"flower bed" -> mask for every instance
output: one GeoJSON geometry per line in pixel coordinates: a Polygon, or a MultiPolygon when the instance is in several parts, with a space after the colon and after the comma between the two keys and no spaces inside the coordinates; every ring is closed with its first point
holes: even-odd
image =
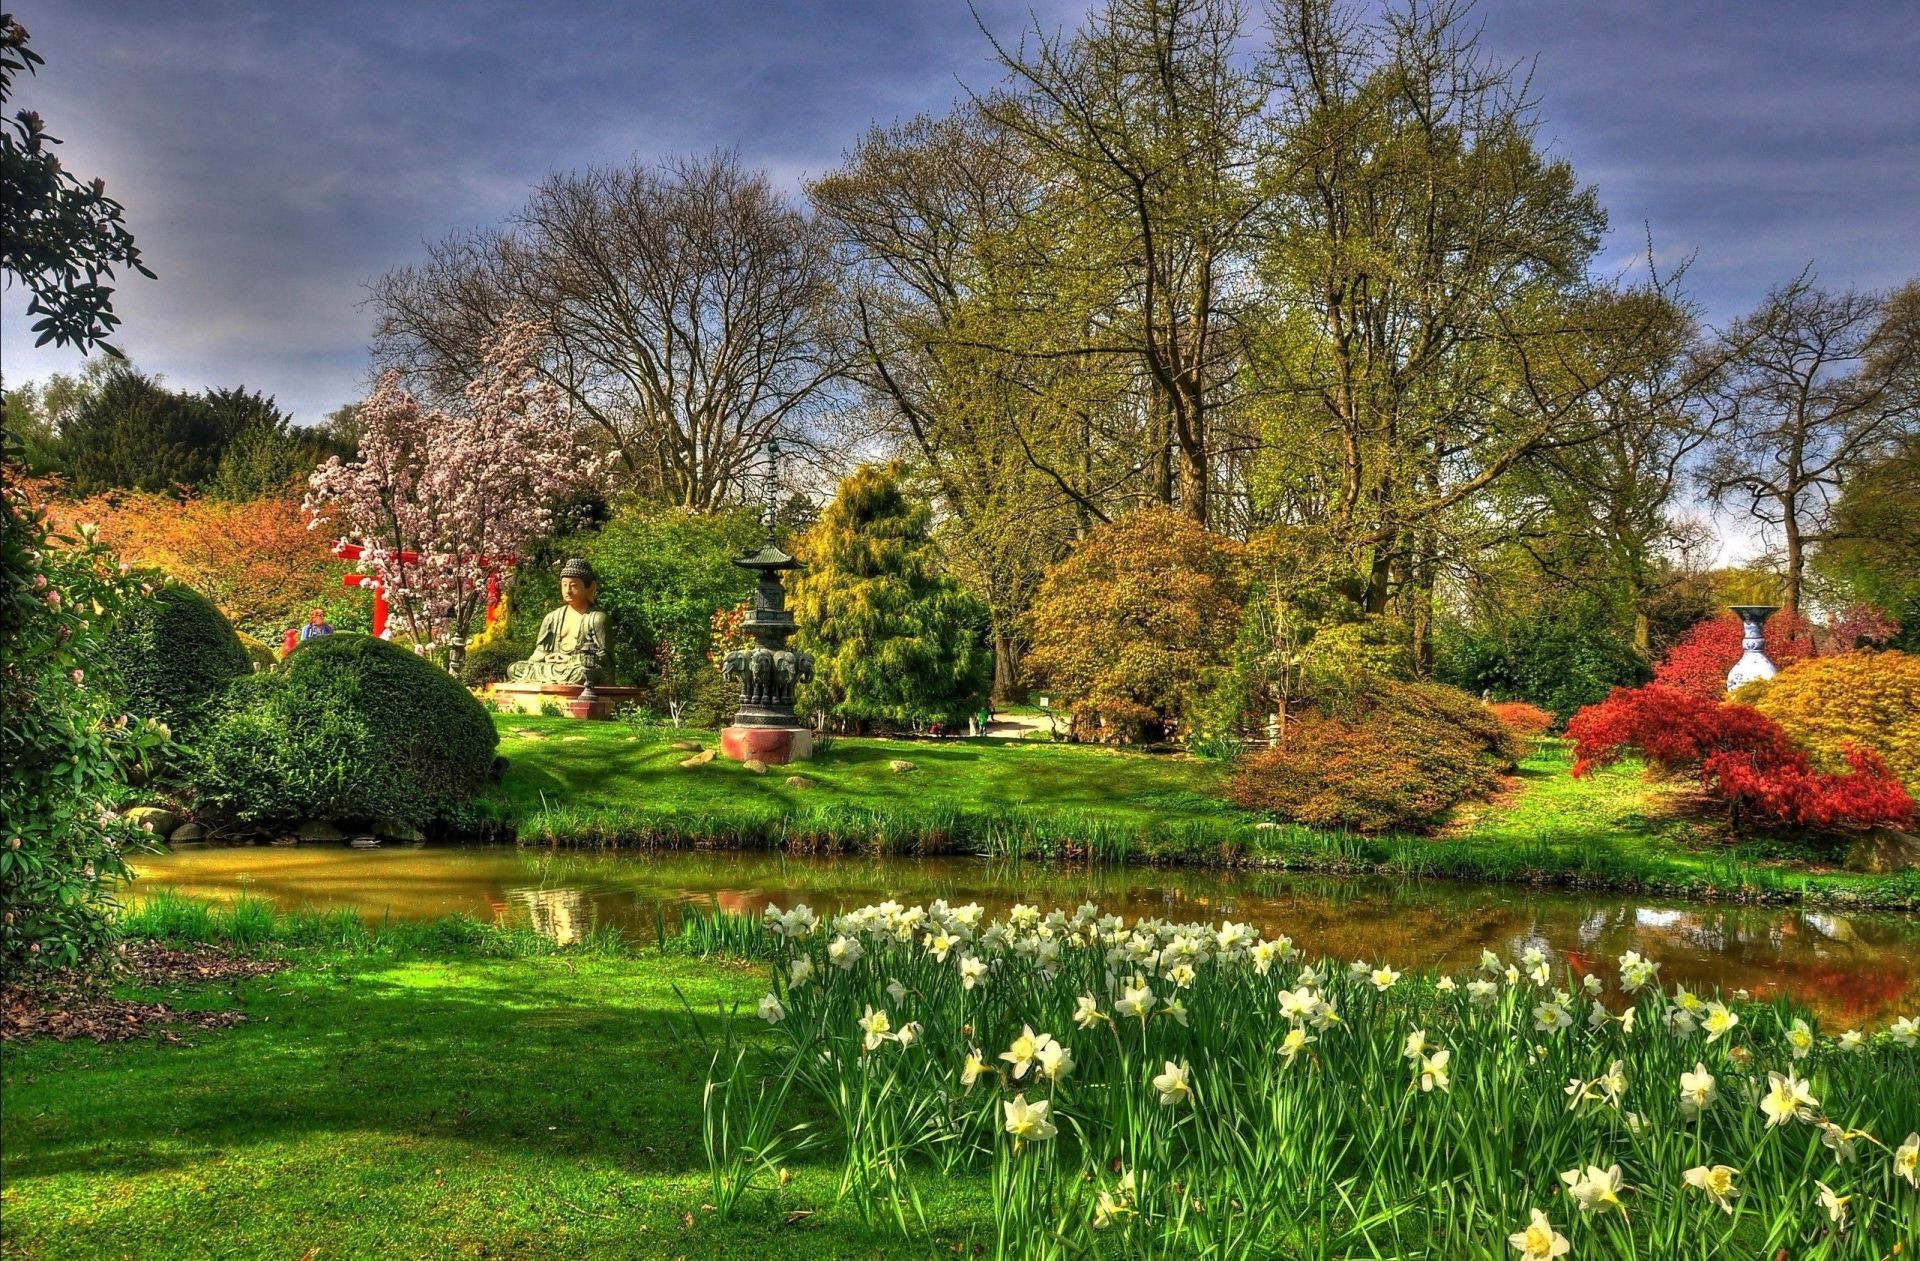
{"type": "Polygon", "coordinates": [[[804,907],[768,911],[755,945],[772,959],[774,984],[758,1011],[775,1028],[769,1067],[757,1046],[717,1060],[704,1111],[714,1205],[728,1213],[751,1184],[808,1150],[831,1150],[841,1162],[840,1200],[864,1217],[920,1234],[918,1187],[956,1172],[990,1172],[1000,1256],[1277,1255],[1575,1256],[1883,1256],[1920,1223],[1915,1158],[1920,1149],[1920,1022],[1831,1037],[1786,1008],[1663,989],[1654,964],[1628,953],[1613,977],[1532,944],[1512,961],[1487,954],[1475,976],[1412,976],[1379,961],[1305,961],[1289,943],[1225,921],[1216,928],[1022,907],[989,924],[978,907],[875,905],[824,923],[804,907]]]}

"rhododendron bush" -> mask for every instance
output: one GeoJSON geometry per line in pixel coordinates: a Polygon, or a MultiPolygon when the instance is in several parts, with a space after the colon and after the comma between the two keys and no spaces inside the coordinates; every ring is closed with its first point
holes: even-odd
{"type": "Polygon", "coordinates": [[[1876,751],[1909,788],[1920,787],[1920,657],[1896,651],[1843,653],[1795,664],[1767,683],[1757,685],[1750,703],[1777,723],[1825,769],[1839,769],[1849,744],[1876,751]]]}
{"type": "Polygon", "coordinates": [[[430,645],[462,635],[485,598],[488,573],[554,530],[556,508],[568,497],[590,489],[598,462],[579,449],[575,430],[552,386],[535,382],[533,364],[539,335],[536,326],[513,320],[486,348],[480,372],[466,387],[466,406],[456,411],[425,407],[389,373],[359,409],[360,458],[348,463],[335,457],[313,474],[306,504],[316,524],[338,521],[343,539],[365,549],[359,569],[380,579],[395,614],[416,644],[430,645]]]}
{"type": "Polygon", "coordinates": [[[1859,826],[1908,823],[1914,815],[1915,801],[1874,750],[1851,744],[1844,750],[1845,772],[1820,771],[1777,723],[1750,705],[1706,700],[1681,689],[1656,683],[1634,689],[1616,689],[1606,702],[1580,710],[1568,724],[1567,735],[1574,741],[1574,774],[1579,777],[1635,751],[1661,772],[1695,772],[1708,791],[1726,800],[1737,819],[1747,816],[1801,826],[1859,826]]]}

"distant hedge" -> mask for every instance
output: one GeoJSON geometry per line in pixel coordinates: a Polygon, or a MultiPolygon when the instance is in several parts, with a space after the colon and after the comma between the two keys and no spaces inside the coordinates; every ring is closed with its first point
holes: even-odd
{"type": "Polygon", "coordinates": [[[252,661],[230,622],[208,599],[186,586],[172,584],[159,588],[152,597],[133,606],[123,614],[108,640],[108,654],[124,693],[127,710],[137,716],[158,718],[177,729],[195,725],[232,681],[253,671],[252,661]]]}
{"type": "Polygon", "coordinates": [[[302,644],[277,671],[249,676],[232,688],[226,705],[201,739],[193,782],[196,809],[246,824],[289,824],[305,819],[359,822],[389,820],[421,827],[448,817],[477,793],[487,780],[499,737],[484,707],[440,667],[388,641],[338,632],[302,644]]]}

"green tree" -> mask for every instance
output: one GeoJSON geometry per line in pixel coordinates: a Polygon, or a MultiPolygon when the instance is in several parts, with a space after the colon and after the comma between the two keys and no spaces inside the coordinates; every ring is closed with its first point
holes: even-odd
{"type": "Polygon", "coordinates": [[[208,390],[203,397],[221,446],[218,463],[205,489],[210,496],[231,501],[245,501],[288,493],[291,486],[301,481],[334,450],[323,434],[297,428],[271,397],[238,387],[208,390]]]}
{"type": "MultiPolygon", "coordinates": [[[[105,341],[119,321],[112,311],[110,282],[122,265],[152,279],[124,222],[124,207],[106,194],[102,180],[85,181],[64,168],[53,149],[61,142],[46,131],[44,121],[34,111],[21,110],[0,124],[0,269],[20,280],[31,294],[27,309],[38,344],[74,345],[83,351],[97,346],[116,358],[120,353],[105,341]]],[[[28,47],[28,32],[8,13],[0,12],[0,108],[12,102],[16,74],[35,73],[44,60],[28,47]]]]}
{"type": "Polygon", "coordinates": [[[61,427],[59,446],[60,464],[78,494],[87,495],[115,489],[131,489],[163,493],[201,485],[216,472],[223,449],[223,434],[204,398],[168,391],[158,380],[124,367],[110,373],[82,402],[70,422],[61,427]]]}
{"type": "Polygon", "coordinates": [[[1033,645],[1028,660],[1037,684],[1049,688],[1072,715],[1077,737],[1123,740],[1187,733],[1209,673],[1225,664],[1242,617],[1241,547],[1171,509],[1155,506],[1139,510],[1089,534],[1044,580],[1031,612],[1033,645]]]}
{"type": "Polygon", "coordinates": [[[831,716],[862,730],[872,724],[900,727],[936,722],[957,724],[979,703],[986,690],[990,660],[982,642],[988,611],[941,570],[929,505],[912,497],[905,484],[903,465],[863,465],[845,479],[800,549],[808,567],[793,584],[792,607],[798,625],[797,646],[815,655],[816,693],[831,716]]]}
{"type": "Polygon", "coordinates": [[[1900,621],[1902,630],[1894,643],[1910,652],[1920,651],[1920,434],[1909,434],[1886,456],[1863,467],[1842,483],[1826,535],[1812,558],[1813,571],[1831,588],[1832,603],[1860,600],[1878,607],[1900,621]]]}

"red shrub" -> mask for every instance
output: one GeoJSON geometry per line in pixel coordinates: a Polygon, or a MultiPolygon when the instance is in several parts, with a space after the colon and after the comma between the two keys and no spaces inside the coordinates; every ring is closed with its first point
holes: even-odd
{"type": "Polygon", "coordinates": [[[1850,745],[1846,753],[1849,771],[1837,774],[1819,772],[1773,720],[1749,706],[1705,700],[1680,689],[1655,683],[1638,689],[1615,689],[1606,702],[1581,709],[1568,724],[1567,733],[1574,743],[1574,774],[1579,777],[1636,749],[1650,764],[1667,772],[1694,771],[1708,790],[1727,801],[1733,810],[1800,826],[1904,824],[1914,816],[1915,802],[1877,753],[1850,745]]]}
{"type": "MultiPolygon", "coordinates": [[[[1717,700],[1725,694],[1727,675],[1742,653],[1743,627],[1738,618],[1730,614],[1700,622],[1671,647],[1655,670],[1653,683],[1677,689],[1707,700],[1717,700]]],[[[1782,610],[1769,618],[1765,628],[1765,652],[1777,667],[1814,656],[1813,628],[1802,616],[1782,610]]]]}
{"type": "Polygon", "coordinates": [[[1553,714],[1539,707],[1525,702],[1514,701],[1489,704],[1488,709],[1499,722],[1517,735],[1532,738],[1543,735],[1551,729],[1555,720],[1553,714]]]}

